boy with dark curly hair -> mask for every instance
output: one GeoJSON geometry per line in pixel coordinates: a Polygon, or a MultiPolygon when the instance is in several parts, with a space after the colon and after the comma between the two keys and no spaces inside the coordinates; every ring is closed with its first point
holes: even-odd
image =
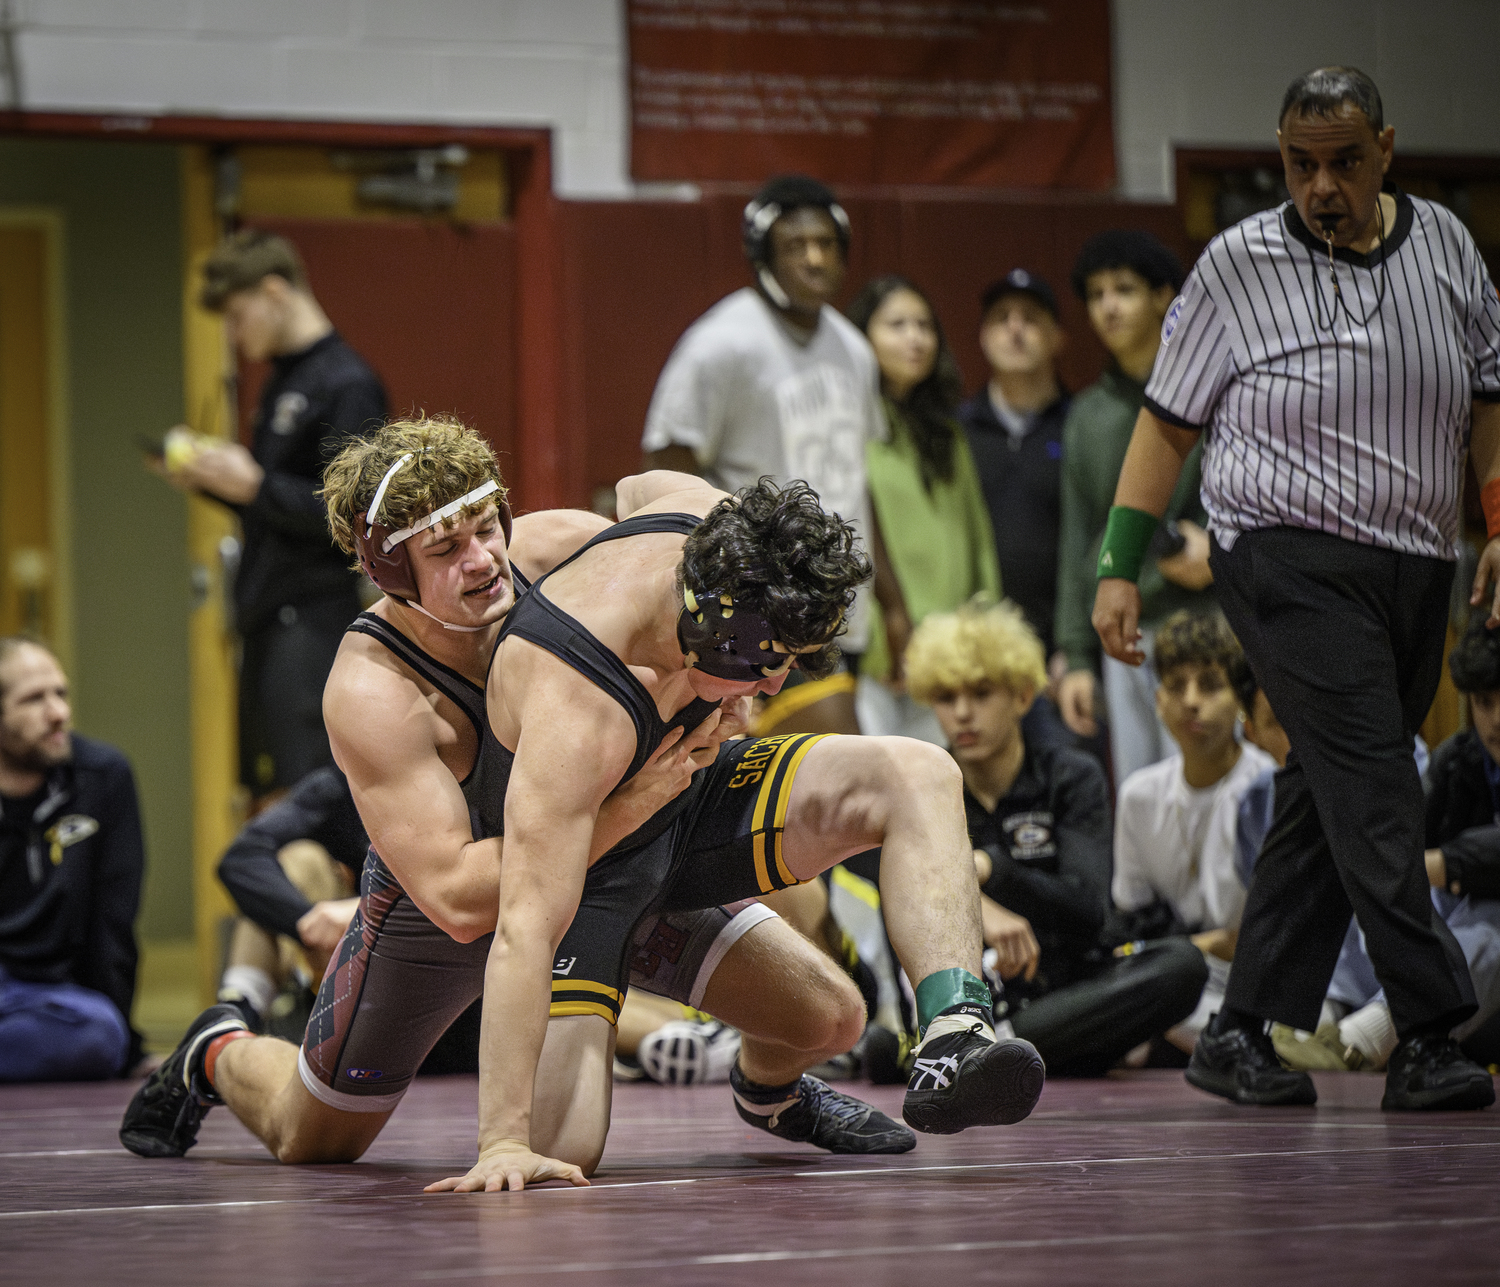
{"type": "Polygon", "coordinates": [[[1121,785],[1116,817],[1113,899],[1126,924],[1139,927],[1129,936],[1147,939],[1165,933],[1189,933],[1204,955],[1211,975],[1195,1012],[1165,1035],[1179,1049],[1190,1053],[1198,1035],[1222,999],[1246,894],[1235,867],[1236,822],[1240,800],[1247,788],[1274,761],[1256,746],[1241,743],[1237,733],[1238,702],[1231,678],[1243,653],[1223,615],[1182,612],[1169,616],[1156,636],[1157,711],[1179,748],[1178,754],[1132,773],[1121,785]]]}

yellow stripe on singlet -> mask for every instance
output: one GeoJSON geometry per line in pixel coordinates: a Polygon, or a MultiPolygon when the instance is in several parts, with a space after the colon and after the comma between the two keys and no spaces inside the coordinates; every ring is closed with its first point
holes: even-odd
{"type": "Polygon", "coordinates": [[[606,1019],[612,1026],[618,1023],[617,1009],[606,1004],[577,1000],[552,1003],[549,1009],[549,1017],[565,1017],[579,1015],[597,1015],[606,1019]]]}
{"type": "Polygon", "coordinates": [[[565,992],[574,991],[589,991],[603,994],[611,998],[619,1004],[622,1000],[622,993],[618,990],[607,985],[582,979],[554,978],[552,982],[552,990],[565,992]]]}
{"type": "Polygon", "coordinates": [[[774,825],[771,835],[771,849],[779,873],[787,886],[800,883],[788,869],[782,856],[782,841],[793,781],[802,761],[814,744],[827,735],[811,735],[804,738],[797,747],[786,767],[778,792],[774,825]]]}

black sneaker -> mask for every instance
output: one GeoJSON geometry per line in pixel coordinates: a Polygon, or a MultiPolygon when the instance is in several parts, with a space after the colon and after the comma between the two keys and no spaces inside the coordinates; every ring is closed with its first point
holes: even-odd
{"type": "Polygon", "coordinates": [[[900,1154],[915,1148],[916,1138],[910,1131],[872,1107],[833,1088],[817,1078],[806,1074],[801,1077],[798,1096],[768,1114],[754,1112],[735,1094],[735,1108],[744,1121],[781,1139],[810,1144],[837,1154],[900,1154]]]}
{"type": "Polygon", "coordinates": [[[195,1144],[198,1129],[209,1107],[224,1102],[208,1083],[203,1071],[203,1053],[209,1041],[230,1031],[249,1030],[237,1006],[220,1003],[207,1009],[194,1020],[176,1049],[145,1081],[128,1106],[118,1135],[128,1150],[145,1157],[181,1157],[195,1144]]]}
{"type": "Polygon", "coordinates": [[[1277,1056],[1270,1036],[1264,1032],[1235,1027],[1220,1034],[1214,1031],[1217,1019],[1216,1014],[1199,1036],[1185,1074],[1186,1080],[1197,1088],[1244,1105],[1314,1105],[1318,1094],[1311,1078],[1306,1072],[1288,1069],[1277,1056]]]}
{"type": "Polygon", "coordinates": [[[1386,1086],[1380,1107],[1386,1111],[1425,1110],[1470,1110],[1486,1108],[1496,1102],[1493,1080],[1488,1071],[1465,1056],[1456,1041],[1449,1037],[1419,1036],[1401,1042],[1392,1054],[1387,1067],[1386,1086]]]}
{"type": "Polygon", "coordinates": [[[915,1129],[934,1134],[956,1133],[974,1126],[1012,1124],[1027,1118],[1040,1096],[1045,1078],[1045,1065],[1032,1043],[1015,1037],[986,1041],[977,1022],[971,1030],[939,1034],[917,1052],[903,1105],[903,1119],[915,1129]]]}

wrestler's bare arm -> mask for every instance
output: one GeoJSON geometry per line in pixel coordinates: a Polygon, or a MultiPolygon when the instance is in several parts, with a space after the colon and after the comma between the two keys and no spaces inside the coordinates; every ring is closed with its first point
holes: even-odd
{"type": "Polygon", "coordinates": [[[552,958],[577,909],[588,867],[588,850],[600,804],[629,766],[635,747],[635,728],[623,708],[569,666],[521,639],[505,641],[496,664],[505,673],[505,691],[490,687],[490,719],[494,726],[521,728],[506,798],[506,859],[501,869],[499,917],[486,971],[480,1067],[479,1162],[460,1187],[501,1187],[530,1154],[530,1118],[535,1072],[548,1017],[552,958]]]}
{"type": "MultiPolygon", "coordinates": [[[[358,643],[343,648],[325,693],[324,712],[335,759],[347,777],[360,817],[376,850],[418,907],[440,928],[459,941],[471,941],[495,929],[503,842],[499,837],[474,839],[467,804],[454,774],[437,752],[446,728],[420,687],[394,663],[367,655],[358,643]]],[[[591,862],[636,830],[689,784],[693,772],[710,760],[717,741],[709,722],[685,738],[674,730],[639,774],[605,801],[590,839],[588,857],[591,862]]]]}
{"type": "Polygon", "coordinates": [[[620,479],[616,488],[617,515],[620,521],[643,512],[685,512],[703,516],[728,494],[714,487],[699,476],[664,470],[654,470],[620,479]]]}

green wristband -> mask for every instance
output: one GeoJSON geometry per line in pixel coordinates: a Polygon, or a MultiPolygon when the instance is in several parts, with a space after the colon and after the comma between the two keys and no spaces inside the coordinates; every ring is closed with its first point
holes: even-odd
{"type": "Polygon", "coordinates": [[[1110,511],[1097,565],[1097,578],[1120,578],[1133,582],[1137,580],[1149,545],[1159,523],[1159,518],[1144,511],[1127,506],[1113,505],[1110,511]]]}

